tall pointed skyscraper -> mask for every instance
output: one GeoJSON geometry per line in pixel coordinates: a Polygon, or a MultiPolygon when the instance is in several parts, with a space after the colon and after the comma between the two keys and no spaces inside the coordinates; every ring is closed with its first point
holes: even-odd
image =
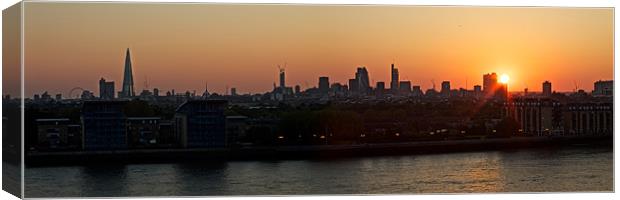
{"type": "Polygon", "coordinates": [[[133,78],[131,61],[129,48],[127,48],[126,55],[124,70],[124,75],[122,87],[120,94],[121,97],[131,97],[135,96],[134,85],[133,78]]]}

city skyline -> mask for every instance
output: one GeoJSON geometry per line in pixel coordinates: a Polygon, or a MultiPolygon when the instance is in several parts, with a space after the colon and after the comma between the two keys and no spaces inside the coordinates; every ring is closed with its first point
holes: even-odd
{"type": "MultiPolygon", "coordinates": [[[[390,88],[385,88],[385,81],[370,81],[369,74],[365,66],[357,67],[357,72],[354,73],[353,79],[349,79],[349,83],[329,82],[329,76],[324,76],[318,77],[318,84],[304,88],[303,90],[310,89],[328,90],[333,89],[331,84],[339,84],[339,86],[346,86],[351,90],[351,81],[362,81],[355,83],[353,90],[368,90],[362,93],[368,94],[376,89],[380,89],[392,92],[397,92],[403,89],[399,84],[407,83],[410,90],[412,86],[425,90],[419,85],[411,85],[411,80],[400,80],[398,70],[393,62],[390,66],[390,88]],[[378,84],[382,84],[380,88],[378,84]]],[[[450,90],[457,90],[464,89],[467,91],[476,91],[476,87],[487,88],[496,88],[497,86],[487,85],[487,76],[494,76],[490,82],[502,85],[506,88],[510,88],[510,78],[508,74],[498,74],[494,72],[490,72],[482,75],[482,84],[468,85],[467,81],[465,87],[451,87],[451,80],[443,80],[439,86],[437,86],[435,80],[431,79],[432,86],[427,89],[442,93],[450,93],[450,90]]],[[[123,71],[123,81],[118,94],[119,98],[137,97],[137,93],[134,92],[132,61],[129,48],[126,48],[123,71]]],[[[72,88],[71,92],[78,89],[96,96],[102,96],[102,91],[107,89],[104,99],[114,98],[116,88],[113,81],[107,81],[102,77],[99,82],[99,92],[95,93],[96,89],[76,87],[72,88]],[[111,84],[106,86],[101,84],[111,84]]],[[[284,67],[278,65],[278,80],[273,82],[273,90],[258,92],[250,92],[241,94],[260,94],[272,92],[280,93],[282,88],[283,89],[296,87],[295,93],[298,93],[299,84],[287,85],[285,72],[286,62],[284,67]]],[[[540,91],[533,91],[526,88],[522,91],[509,90],[505,92],[511,92],[540,93],[544,95],[548,95],[552,92],[568,92],[566,91],[557,91],[553,89],[548,79],[541,83],[542,86],[540,91]]],[[[228,95],[229,92],[238,95],[237,88],[226,85],[224,90],[219,95],[228,95]]],[[[148,82],[145,82],[144,91],[161,91],[156,87],[148,87],[148,82]]],[[[177,94],[183,94],[188,91],[195,95],[197,90],[181,90],[176,90],[177,94]]],[[[208,82],[205,83],[205,94],[214,93],[212,89],[209,89],[208,82]]],[[[576,84],[573,92],[577,92],[584,89],[576,84]]],[[[604,80],[600,79],[593,83],[593,93],[596,89],[596,84],[604,80]]],[[[175,88],[162,92],[171,92],[175,93],[175,88]]],[[[40,93],[34,93],[35,98],[40,93]]],[[[45,90],[43,93],[48,94],[48,90],[45,90]]],[[[62,96],[63,92],[56,94],[62,96]]],[[[69,99],[74,97],[66,95],[69,99]]],[[[78,99],[81,94],[76,94],[78,99]]]]}
{"type": "Polygon", "coordinates": [[[74,86],[97,92],[97,80],[103,78],[117,83],[116,90],[120,91],[125,49],[130,47],[132,55],[133,81],[136,93],[143,90],[148,79],[149,89],[203,92],[207,80],[210,92],[225,93],[224,88],[234,87],[240,94],[269,92],[278,80],[278,65],[286,66],[287,86],[299,85],[304,89],[318,87],[318,77],[327,76],[331,83],[338,82],[344,84],[353,77],[356,67],[366,67],[372,88],[378,82],[390,83],[390,64],[394,63],[399,72],[400,80],[409,81],[425,90],[432,87],[431,79],[438,84],[444,81],[451,81],[451,87],[472,89],[474,85],[482,85],[482,74],[493,72],[510,75],[509,91],[522,91],[526,87],[533,92],[542,91],[542,81],[551,81],[554,91],[572,91],[577,83],[579,89],[591,91],[596,80],[613,80],[613,38],[612,9],[592,8],[545,8],[384,6],[252,5],[170,5],[164,10],[157,5],[131,4],[108,4],[93,6],[86,4],[57,5],[52,3],[27,4],[24,9],[32,11],[26,17],[25,39],[26,97],[46,91],[52,94],[62,93],[65,97],[74,86]],[[80,32],[70,32],[74,27],[80,32]]]}

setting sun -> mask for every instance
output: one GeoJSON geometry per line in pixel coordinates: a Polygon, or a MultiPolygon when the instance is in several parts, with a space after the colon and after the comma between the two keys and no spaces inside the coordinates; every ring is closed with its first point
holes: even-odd
{"type": "Polygon", "coordinates": [[[500,83],[507,84],[510,78],[509,77],[507,74],[502,74],[499,79],[499,81],[500,83]]]}

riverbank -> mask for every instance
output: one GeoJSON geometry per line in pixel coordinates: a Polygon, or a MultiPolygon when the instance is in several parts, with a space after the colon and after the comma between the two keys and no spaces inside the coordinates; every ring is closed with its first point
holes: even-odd
{"type": "Polygon", "coordinates": [[[158,163],[181,162],[207,162],[215,160],[267,160],[290,159],[325,159],[346,157],[392,155],[441,153],[491,150],[508,150],[526,148],[544,148],[561,147],[567,145],[606,145],[613,148],[613,136],[560,136],[556,137],[521,137],[454,140],[429,141],[392,143],[337,145],[278,146],[254,146],[234,148],[200,149],[145,149],[102,151],[47,152],[27,152],[26,157],[26,166],[64,165],[82,165],[116,163],[158,163]]]}

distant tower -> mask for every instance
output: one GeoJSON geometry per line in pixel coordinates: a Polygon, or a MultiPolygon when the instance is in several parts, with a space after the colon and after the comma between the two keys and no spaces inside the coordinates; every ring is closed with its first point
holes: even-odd
{"type": "Polygon", "coordinates": [[[283,91],[286,86],[285,85],[285,70],[284,68],[280,68],[279,71],[279,80],[280,84],[279,87],[282,88],[283,91]]]}
{"type": "Polygon", "coordinates": [[[103,78],[101,78],[99,82],[99,88],[100,98],[109,100],[110,99],[114,99],[114,92],[115,94],[114,87],[115,89],[114,82],[112,81],[107,81],[103,78]]]}
{"type": "Polygon", "coordinates": [[[124,70],[124,75],[122,87],[120,94],[124,97],[131,97],[135,96],[134,85],[133,78],[131,61],[129,48],[127,48],[126,53],[125,65],[124,70]]]}
{"type": "Polygon", "coordinates": [[[350,93],[357,93],[359,89],[358,83],[357,79],[349,79],[348,84],[348,86],[350,93]]]}
{"type": "Polygon", "coordinates": [[[393,93],[397,92],[397,91],[399,87],[399,73],[397,68],[395,68],[394,64],[391,64],[391,81],[390,86],[393,93]]]}
{"type": "Polygon", "coordinates": [[[329,86],[330,86],[329,82],[329,78],[327,77],[319,77],[319,82],[318,87],[320,92],[323,93],[328,93],[329,91],[329,86]]]}
{"type": "Polygon", "coordinates": [[[357,89],[360,94],[366,94],[369,92],[370,88],[370,84],[368,72],[366,68],[364,67],[358,67],[355,75],[357,83],[357,89]]]}
{"type": "Polygon", "coordinates": [[[552,90],[552,86],[551,82],[547,81],[546,81],[544,82],[543,82],[542,86],[543,90],[542,92],[543,96],[551,96],[552,90]]]}
{"type": "Polygon", "coordinates": [[[491,73],[489,74],[484,74],[483,77],[483,87],[482,89],[484,94],[488,96],[493,96],[498,88],[497,74],[495,73],[491,73]]]}
{"type": "Polygon", "coordinates": [[[451,81],[443,81],[441,84],[441,88],[440,92],[442,96],[446,97],[450,96],[451,87],[450,82],[451,81]]]}

